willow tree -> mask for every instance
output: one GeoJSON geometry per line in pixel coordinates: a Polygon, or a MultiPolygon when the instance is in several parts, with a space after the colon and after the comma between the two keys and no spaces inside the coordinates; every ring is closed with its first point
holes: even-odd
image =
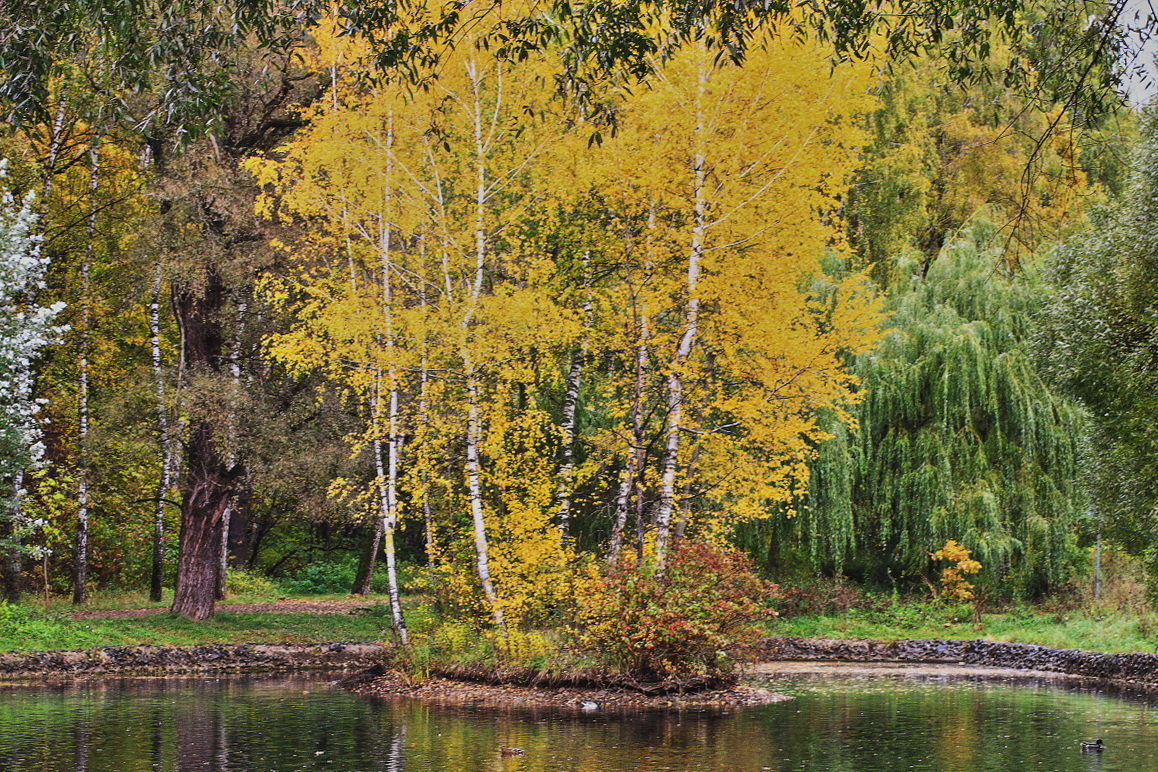
{"type": "Polygon", "coordinates": [[[921,254],[909,252],[895,266],[900,283],[892,295],[889,333],[876,350],[854,358],[854,369],[865,385],[868,397],[854,410],[860,429],[853,434],[836,427],[835,439],[823,446],[814,469],[813,487],[798,518],[782,523],[776,538],[801,545],[818,565],[879,581],[911,581],[931,575],[930,553],[952,538],[965,545],[984,566],[983,580],[997,592],[1027,594],[1049,590],[1067,578],[1075,560],[1075,526],[1084,510],[1077,482],[1082,418],[1078,407],[1046,386],[1030,359],[1030,323],[1041,288],[1031,274],[1009,278],[995,272],[1005,240],[986,222],[976,222],[939,254],[923,276],[921,254]]]}

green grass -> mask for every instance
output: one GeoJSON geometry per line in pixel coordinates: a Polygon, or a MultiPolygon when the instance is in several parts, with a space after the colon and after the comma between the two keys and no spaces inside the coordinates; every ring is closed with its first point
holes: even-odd
{"type": "MultiPolygon", "coordinates": [[[[1141,652],[1158,653],[1158,616],[1148,610],[1079,608],[1058,610],[1023,605],[985,614],[975,623],[970,605],[863,595],[864,605],[842,613],[783,616],[769,624],[768,634],[799,637],[893,640],[908,638],[982,639],[1117,653],[1141,652]]],[[[147,644],[165,646],[240,643],[304,643],[346,640],[383,641],[393,640],[385,597],[371,596],[363,599],[369,613],[319,615],[302,613],[219,613],[209,621],[197,623],[166,614],[124,619],[70,619],[76,608],[62,598],[46,605],[32,601],[18,605],[0,604],[0,652],[71,650],[110,646],[147,644]]],[[[440,625],[423,597],[413,596],[405,599],[407,621],[419,647],[431,658],[486,662],[496,655],[490,642],[456,627],[440,625]]],[[[148,603],[146,595],[120,592],[96,595],[85,608],[91,610],[167,606],[168,598],[160,604],[148,603]]],[[[282,600],[348,600],[349,595],[298,595],[232,594],[226,603],[258,603],[282,600]]],[[[559,647],[548,640],[528,642],[527,650],[515,658],[530,663],[559,647]]]]}
{"type": "MultiPolygon", "coordinates": [[[[368,612],[351,614],[267,613],[219,613],[206,622],[194,622],[167,614],[121,619],[72,619],[67,615],[76,609],[68,605],[9,605],[0,603],[0,652],[31,651],[60,651],[127,645],[187,646],[201,644],[254,643],[304,643],[342,641],[387,641],[393,639],[387,607],[373,598],[367,598],[368,612]]],[[[424,606],[408,604],[407,612],[408,625],[420,631],[431,624],[429,610],[424,606]]],[[[122,600],[88,608],[146,607],[150,604],[135,604],[122,600]]],[[[342,599],[347,596],[310,596],[308,600],[342,599]]],[[[240,602],[236,597],[227,602],[240,602]]]]}
{"type": "Polygon", "coordinates": [[[374,641],[390,636],[378,619],[365,616],[290,614],[227,614],[199,623],[166,615],[130,619],[98,620],[70,620],[59,618],[34,618],[18,624],[0,625],[0,651],[41,650],[69,650],[111,646],[146,644],[172,646],[218,643],[303,643],[347,640],[374,641]]]}
{"type": "Polygon", "coordinates": [[[1158,621],[1148,612],[1140,614],[1118,611],[1099,612],[1087,610],[1059,612],[1023,607],[997,613],[984,613],[979,623],[974,621],[968,607],[952,606],[930,602],[902,602],[885,609],[852,609],[842,614],[802,616],[776,619],[768,628],[771,635],[820,638],[856,638],[886,640],[934,638],[965,639],[981,639],[1115,653],[1158,652],[1158,621]]]}

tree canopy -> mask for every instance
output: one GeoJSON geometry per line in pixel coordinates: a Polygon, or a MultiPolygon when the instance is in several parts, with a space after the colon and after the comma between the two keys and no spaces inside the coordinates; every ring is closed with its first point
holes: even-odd
{"type": "Polygon", "coordinates": [[[1158,374],[1155,345],[1158,338],[1154,309],[1158,292],[1158,245],[1154,240],[1158,219],[1155,203],[1158,186],[1158,123],[1152,109],[1145,115],[1141,141],[1131,163],[1132,172],[1122,197],[1092,212],[1089,227],[1066,242],[1052,256],[1049,278],[1052,292],[1044,310],[1039,338],[1040,353],[1050,378],[1086,408],[1090,430],[1085,467],[1089,477],[1095,522],[1154,567],[1153,534],[1158,514],[1158,447],[1149,428],[1158,407],[1158,374]]]}

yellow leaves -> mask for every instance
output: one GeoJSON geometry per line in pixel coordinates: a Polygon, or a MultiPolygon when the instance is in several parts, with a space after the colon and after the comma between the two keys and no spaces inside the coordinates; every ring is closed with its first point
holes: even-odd
{"type": "Polygon", "coordinates": [[[327,15],[318,21],[310,31],[314,46],[306,49],[303,56],[308,67],[324,70],[364,69],[370,64],[371,50],[367,42],[360,37],[343,33],[339,20],[335,15],[327,15]]]}
{"type": "MultiPolygon", "coordinates": [[[[815,411],[856,400],[856,384],[840,361],[875,341],[880,306],[859,276],[822,288],[820,257],[844,245],[833,215],[863,137],[854,116],[869,107],[867,66],[841,65],[833,71],[823,46],[775,40],[753,50],[744,68],[718,62],[702,47],[683,48],[648,85],[620,94],[621,128],[600,147],[587,147],[590,126],[571,131],[552,98],[550,51],[518,64],[495,60],[463,40],[446,57],[428,90],[406,93],[388,86],[365,87],[355,77],[361,52],[330,25],[318,30],[315,66],[328,69],[330,94],[308,112],[309,126],[269,158],[249,162],[263,190],[262,212],[306,228],[308,235],[282,247],[300,269],[296,281],[268,287],[268,297],[296,319],[293,330],[269,342],[270,352],[293,368],[321,370],[363,396],[387,372],[401,391],[401,430],[408,438],[402,466],[402,506],[413,514],[416,501],[437,502],[438,555],[457,565],[441,569],[456,594],[470,562],[467,496],[473,479],[464,468],[465,415],[478,413],[482,507],[497,600],[511,623],[532,619],[573,589],[573,559],[558,526],[561,480],[581,482],[566,495],[575,516],[611,506],[635,396],[646,416],[641,431],[650,437],[664,421],[664,380],[674,366],[684,379],[685,441],[678,476],[692,530],[723,537],[736,522],[787,509],[808,483],[807,459],[824,435],[814,422],[815,411]],[[691,252],[701,256],[699,340],[687,361],[670,358],[682,335],[691,252]],[[575,454],[562,474],[560,404],[581,393],[575,454]],[[582,363],[581,390],[568,381],[573,363],[582,363]]],[[[654,489],[660,480],[656,453],[638,470],[642,487],[654,489]]]]}
{"type": "Polygon", "coordinates": [[[932,560],[946,561],[951,564],[942,570],[940,592],[941,596],[958,600],[968,600],[972,598],[974,586],[964,576],[977,573],[982,569],[982,563],[971,558],[971,552],[954,540],[950,539],[937,551],[930,553],[932,560]]]}
{"type": "MultiPolygon", "coordinates": [[[[864,276],[851,276],[833,287],[817,287],[821,256],[845,246],[833,213],[856,165],[858,148],[866,141],[856,116],[874,106],[868,65],[843,64],[833,68],[823,45],[774,39],[752,51],[743,67],[716,63],[705,49],[692,46],[679,52],[646,87],[624,98],[621,131],[592,157],[591,183],[636,223],[624,272],[630,282],[618,311],[634,316],[620,326],[629,342],[637,336],[640,314],[649,318],[652,351],[672,351],[683,328],[669,321],[684,316],[686,273],[693,244],[703,244],[698,282],[700,354],[681,366],[685,407],[700,457],[684,485],[698,492],[697,523],[706,533],[724,533],[737,522],[781,511],[803,492],[808,480],[807,461],[825,435],[815,424],[815,411],[856,401],[856,382],[843,365],[843,356],[863,351],[876,342],[883,309],[864,276]]],[[[690,451],[681,453],[681,469],[692,467],[690,451]]]]}
{"type": "MultiPolygon", "coordinates": [[[[554,429],[549,415],[541,411],[508,406],[500,399],[490,405],[483,448],[487,462],[484,467],[486,485],[497,493],[488,526],[491,543],[491,568],[504,611],[509,621],[516,623],[541,619],[551,607],[560,603],[572,592],[574,554],[563,545],[561,532],[554,522],[554,498],[557,487],[552,450],[554,429]]],[[[517,384],[505,384],[514,392],[519,388],[517,384]]]]}

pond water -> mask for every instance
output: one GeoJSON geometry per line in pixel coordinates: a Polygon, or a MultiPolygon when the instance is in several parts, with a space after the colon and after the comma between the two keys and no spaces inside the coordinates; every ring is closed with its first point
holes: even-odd
{"type": "Polygon", "coordinates": [[[382,702],[357,697],[331,687],[326,676],[260,677],[93,681],[66,685],[0,686],[0,769],[10,771],[231,770],[237,772],[296,770],[374,771],[385,770],[852,770],[1152,770],[1158,768],[1158,704],[1049,682],[998,683],[935,675],[924,679],[829,675],[786,674],[769,677],[768,686],[797,699],[729,714],[570,715],[438,709],[419,704],[382,702]],[[1078,741],[1100,737],[1107,741],[1104,753],[1082,753],[1078,741]],[[503,746],[525,749],[523,756],[501,757],[503,746]]]}

